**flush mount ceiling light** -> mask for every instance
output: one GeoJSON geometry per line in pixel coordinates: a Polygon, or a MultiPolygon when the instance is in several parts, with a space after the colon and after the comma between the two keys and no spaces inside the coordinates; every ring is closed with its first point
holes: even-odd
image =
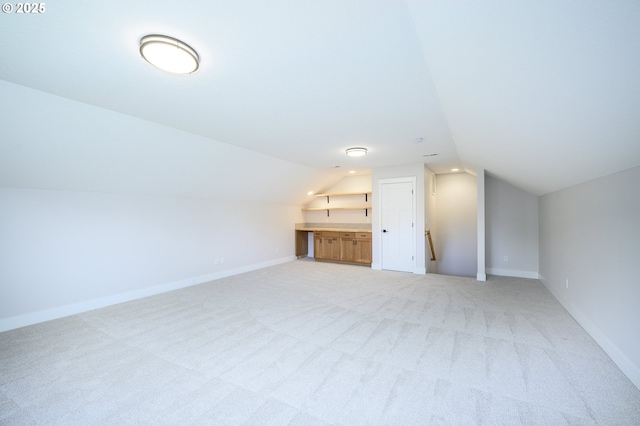
{"type": "Polygon", "coordinates": [[[152,34],[143,37],[140,41],[140,53],[145,60],[158,68],[171,73],[182,74],[189,74],[195,72],[199,67],[199,56],[195,50],[181,41],[171,37],[162,35],[152,34]]]}
{"type": "Polygon", "coordinates": [[[349,156],[353,157],[357,157],[364,156],[368,152],[367,148],[361,147],[354,147],[346,149],[346,154],[349,156]]]}

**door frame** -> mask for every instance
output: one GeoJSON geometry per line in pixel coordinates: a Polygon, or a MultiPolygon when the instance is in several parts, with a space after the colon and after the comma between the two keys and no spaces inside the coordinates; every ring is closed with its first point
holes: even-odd
{"type": "Polygon", "coordinates": [[[382,227],[382,185],[386,184],[403,183],[410,183],[412,186],[412,214],[413,230],[412,245],[411,249],[412,253],[412,272],[416,274],[417,248],[416,238],[417,232],[417,225],[416,221],[417,215],[417,176],[406,176],[408,177],[388,178],[378,179],[377,192],[377,196],[372,200],[375,206],[376,211],[379,212],[380,219],[377,223],[376,229],[373,230],[378,243],[374,244],[374,248],[378,262],[372,265],[372,269],[382,269],[382,227]]]}

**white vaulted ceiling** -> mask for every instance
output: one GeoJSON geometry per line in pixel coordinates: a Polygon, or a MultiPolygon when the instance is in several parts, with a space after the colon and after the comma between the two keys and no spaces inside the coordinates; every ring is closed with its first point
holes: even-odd
{"type": "MultiPolygon", "coordinates": [[[[36,15],[3,14],[0,18],[0,80],[176,129],[215,144],[227,144],[332,175],[387,166],[424,162],[437,173],[448,172],[452,167],[481,168],[533,194],[542,194],[640,164],[640,1],[363,1],[359,0],[161,1],[59,1],[46,3],[46,13],[36,15]],[[139,58],[138,39],[149,33],[163,33],[180,39],[198,50],[202,67],[191,76],[164,74],[139,58]],[[345,157],[344,150],[351,146],[368,146],[370,154],[357,160],[345,157]]],[[[15,137],[5,134],[0,143],[0,154],[17,158],[15,137]]],[[[38,180],[9,175],[0,185],[38,186],[38,180]]],[[[11,120],[12,99],[5,96],[1,122],[11,120]]],[[[187,166],[182,174],[186,183],[198,181],[187,166]]],[[[24,169],[29,160],[25,155],[15,169],[24,169]]]]}

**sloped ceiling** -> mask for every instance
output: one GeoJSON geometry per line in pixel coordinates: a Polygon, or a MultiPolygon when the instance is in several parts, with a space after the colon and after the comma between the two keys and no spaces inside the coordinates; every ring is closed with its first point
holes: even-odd
{"type": "MultiPolygon", "coordinates": [[[[282,172],[281,161],[298,165],[291,170],[328,181],[352,169],[364,174],[373,168],[423,162],[439,174],[454,168],[482,169],[534,194],[539,195],[640,164],[640,2],[636,1],[397,1],[326,0],[303,1],[99,1],[58,1],[47,4],[44,14],[5,13],[0,18],[0,80],[176,129],[194,136],[183,142],[198,145],[205,139],[277,158],[266,174],[282,172]],[[201,68],[191,76],[175,76],[156,70],[138,56],[138,39],[151,32],[174,36],[194,46],[201,58],[201,68]],[[349,146],[367,146],[369,155],[352,160],[343,154],[349,146]]],[[[24,163],[13,172],[1,174],[3,186],[42,186],[48,175],[25,182],[29,158],[22,156],[24,163]]],[[[16,157],[16,126],[0,140],[0,155],[16,157]]],[[[185,170],[173,179],[184,179],[183,189],[199,178],[212,178],[185,170]]],[[[14,119],[10,105],[17,100],[5,97],[1,124],[14,119]]],[[[97,166],[82,177],[91,188],[91,176],[106,172],[97,166]]],[[[174,159],[155,158],[158,174],[174,159]]],[[[189,149],[194,161],[205,159],[194,146],[189,149]]]]}
{"type": "Polygon", "coordinates": [[[167,126],[41,92],[10,83],[0,81],[0,98],[13,99],[12,103],[0,103],[0,117],[9,118],[3,123],[0,147],[0,186],[11,188],[26,188],[155,196],[189,197],[239,201],[303,204],[309,201],[308,191],[329,185],[339,178],[327,172],[217,141],[167,126]]]}

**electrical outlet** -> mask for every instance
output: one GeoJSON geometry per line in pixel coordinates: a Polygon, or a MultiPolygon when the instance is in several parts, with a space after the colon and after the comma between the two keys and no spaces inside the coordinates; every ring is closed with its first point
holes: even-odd
{"type": "Polygon", "coordinates": [[[220,263],[219,260],[219,258],[214,258],[214,265],[216,265],[220,263]]]}
{"type": "Polygon", "coordinates": [[[503,258],[504,262],[508,262],[509,260],[508,256],[505,255],[503,258]]]}
{"type": "Polygon", "coordinates": [[[224,263],[224,257],[221,257],[220,260],[220,264],[224,263]]]}
{"type": "Polygon", "coordinates": [[[569,281],[567,277],[565,282],[566,286],[566,289],[570,288],[569,287],[569,281]]]}

